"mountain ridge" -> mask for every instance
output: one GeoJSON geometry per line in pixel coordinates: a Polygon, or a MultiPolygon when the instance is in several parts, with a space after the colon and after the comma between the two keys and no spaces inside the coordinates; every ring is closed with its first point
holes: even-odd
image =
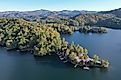
{"type": "Polygon", "coordinates": [[[91,11],[81,10],[82,11],[76,10],[67,10],[57,11],[43,10],[45,9],[30,11],[22,11],[24,12],[18,11],[10,11],[0,12],[0,18],[19,18],[29,21],[33,21],[31,22],[35,21],[52,24],[62,24],[70,26],[96,26],[94,25],[98,26],[102,26],[110,28],[121,29],[121,8],[117,9],[116,9],[108,11],[98,11],[100,12],[95,11],[91,11]]]}

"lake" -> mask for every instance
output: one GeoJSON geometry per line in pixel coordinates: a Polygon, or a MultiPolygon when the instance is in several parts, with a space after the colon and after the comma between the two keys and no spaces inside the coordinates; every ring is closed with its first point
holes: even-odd
{"type": "Polygon", "coordinates": [[[33,57],[33,55],[28,53],[22,53],[15,51],[9,51],[11,52],[6,51],[6,49],[0,47],[0,80],[120,80],[121,78],[121,55],[121,30],[118,30],[108,29],[108,33],[106,34],[85,34],[77,32],[76,32],[71,35],[62,35],[62,37],[65,37],[67,41],[72,42],[76,43],[74,44],[79,44],[89,50],[89,55],[92,56],[95,54],[99,55],[101,58],[108,59],[110,63],[110,67],[108,69],[92,68],[89,71],[81,69],[82,68],[75,68],[71,65],[66,63],[65,64],[61,61],[59,59],[56,55],[50,56],[46,56],[38,58],[33,57]]]}

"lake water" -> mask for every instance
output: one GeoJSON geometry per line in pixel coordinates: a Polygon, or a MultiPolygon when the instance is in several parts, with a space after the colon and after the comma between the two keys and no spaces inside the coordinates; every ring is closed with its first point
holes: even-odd
{"type": "Polygon", "coordinates": [[[89,71],[78,68],[75,68],[69,64],[61,62],[57,56],[47,56],[38,58],[34,58],[32,54],[20,53],[15,51],[7,52],[4,48],[0,48],[0,80],[120,80],[121,78],[121,37],[121,30],[115,30],[109,29],[107,34],[84,34],[77,32],[71,35],[62,35],[62,37],[65,37],[67,41],[72,42],[72,41],[76,43],[74,44],[79,44],[88,49],[89,51],[89,55],[92,56],[93,54],[97,54],[102,58],[108,59],[110,62],[110,66],[108,69],[92,68],[89,71]]]}

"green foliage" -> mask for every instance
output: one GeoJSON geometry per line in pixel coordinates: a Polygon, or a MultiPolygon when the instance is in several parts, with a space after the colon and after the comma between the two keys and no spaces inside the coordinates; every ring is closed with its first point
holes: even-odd
{"type": "Polygon", "coordinates": [[[91,33],[89,32],[94,33],[106,33],[107,31],[107,29],[103,27],[99,27],[87,26],[83,26],[79,28],[79,32],[86,33],[91,33]]]}
{"type": "Polygon", "coordinates": [[[107,60],[101,60],[102,64],[102,67],[106,67],[106,69],[109,65],[109,61],[107,60]]]}
{"type": "Polygon", "coordinates": [[[77,57],[76,53],[72,52],[69,56],[69,57],[73,62],[75,59],[75,57],[77,57]]]}
{"type": "Polygon", "coordinates": [[[97,61],[99,61],[99,56],[96,55],[96,53],[93,57],[93,62],[96,64],[97,61]]]}
{"type": "Polygon", "coordinates": [[[61,47],[60,44],[61,46],[61,41],[60,34],[52,28],[48,27],[50,28],[45,27],[45,25],[35,24],[35,23],[33,24],[29,22],[23,20],[17,19],[0,19],[0,40],[1,44],[5,44],[3,45],[5,46],[9,49],[10,47],[10,49],[14,48],[24,51],[22,50],[26,50],[30,49],[33,50],[34,48],[34,54],[37,55],[43,55],[41,56],[48,54],[57,50],[61,47]]]}
{"type": "Polygon", "coordinates": [[[46,24],[46,26],[51,27],[58,31],[59,33],[66,34],[71,34],[75,31],[75,27],[74,26],[70,26],[63,24],[59,24],[56,23],[52,24],[46,24]]]}

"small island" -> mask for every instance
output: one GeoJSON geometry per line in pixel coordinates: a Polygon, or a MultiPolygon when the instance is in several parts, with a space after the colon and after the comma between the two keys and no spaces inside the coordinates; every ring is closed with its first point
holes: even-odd
{"type": "MultiPolygon", "coordinates": [[[[62,29],[58,27],[54,28],[56,26],[51,27],[50,28],[48,24],[35,23],[29,22],[21,19],[17,19],[11,18],[10,19],[6,18],[2,18],[1,20],[0,18],[0,45],[4,47],[9,51],[12,50],[22,51],[27,51],[31,53],[35,56],[42,56],[54,54],[57,54],[61,61],[62,60],[65,64],[65,62],[69,62],[73,64],[75,68],[76,67],[79,66],[85,68],[83,69],[88,69],[91,67],[95,67],[106,68],[110,65],[109,64],[108,60],[105,60],[101,59],[96,55],[95,55],[92,57],[88,56],[88,50],[79,45],[75,45],[74,43],[69,44],[64,38],[62,39],[61,40],[60,33],[60,32],[65,33],[67,33],[62,29]]],[[[68,29],[64,29],[67,31],[68,34],[68,31],[71,32],[71,30],[74,31],[74,28],[69,29],[71,28],[65,27],[68,29]]],[[[92,32],[98,29],[96,28],[90,28],[91,32],[92,32]]],[[[100,28],[98,30],[100,33],[100,29],[104,32],[105,32],[105,29],[100,28]]]]}
{"type": "Polygon", "coordinates": [[[84,26],[80,28],[79,27],[79,32],[84,33],[107,33],[107,29],[103,27],[99,27],[91,26],[84,26]]]}

